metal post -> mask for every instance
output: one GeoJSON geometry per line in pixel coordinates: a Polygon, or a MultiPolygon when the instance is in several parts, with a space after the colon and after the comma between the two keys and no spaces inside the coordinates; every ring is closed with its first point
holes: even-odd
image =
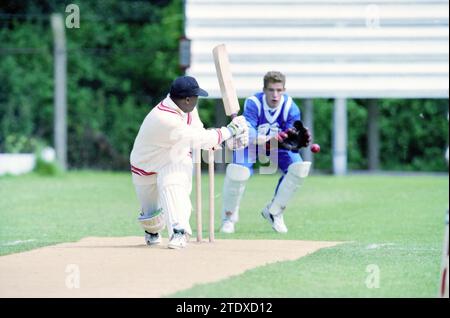
{"type": "Polygon", "coordinates": [[[63,20],[63,16],[60,14],[51,14],[51,22],[54,40],[54,145],[56,154],[56,158],[60,166],[63,170],[67,170],[67,108],[66,85],[66,71],[67,67],[65,32],[63,20]]]}
{"type": "Polygon", "coordinates": [[[333,118],[333,173],[336,175],[345,175],[347,172],[347,107],[345,98],[336,98],[335,102],[333,118]]]}
{"type": "Polygon", "coordinates": [[[379,110],[376,99],[369,99],[368,102],[368,141],[367,139],[368,145],[368,170],[379,170],[379,127],[378,123],[379,119],[379,110]]]}

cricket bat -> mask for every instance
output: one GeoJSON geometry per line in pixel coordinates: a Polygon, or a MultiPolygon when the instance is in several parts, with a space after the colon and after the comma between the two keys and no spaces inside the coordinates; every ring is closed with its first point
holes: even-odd
{"type": "Polygon", "coordinates": [[[219,82],[222,97],[225,111],[226,115],[232,118],[236,117],[240,109],[240,107],[236,91],[233,82],[229,59],[225,44],[217,45],[213,50],[213,56],[215,64],[217,77],[219,82]]]}

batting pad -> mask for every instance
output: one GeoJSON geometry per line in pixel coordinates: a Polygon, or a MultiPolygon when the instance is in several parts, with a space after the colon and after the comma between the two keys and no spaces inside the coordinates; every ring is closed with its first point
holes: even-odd
{"type": "Polygon", "coordinates": [[[169,235],[170,237],[173,233],[173,229],[184,229],[187,234],[192,235],[192,231],[189,222],[192,208],[190,198],[190,194],[192,187],[192,164],[174,163],[176,164],[170,164],[161,169],[158,174],[157,184],[159,196],[160,204],[163,210],[169,235]]]}
{"type": "Polygon", "coordinates": [[[138,219],[141,225],[144,230],[150,233],[158,233],[164,229],[165,224],[164,217],[162,211],[162,209],[158,209],[149,215],[145,214],[140,216],[138,219]]]}

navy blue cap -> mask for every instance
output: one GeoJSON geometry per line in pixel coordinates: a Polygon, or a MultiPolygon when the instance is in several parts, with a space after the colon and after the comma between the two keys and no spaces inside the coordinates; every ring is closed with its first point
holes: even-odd
{"type": "Polygon", "coordinates": [[[204,96],[204,97],[208,96],[208,93],[200,87],[195,78],[188,76],[181,76],[174,80],[171,86],[170,93],[171,96],[182,97],[182,98],[186,97],[195,96],[204,96]]]}

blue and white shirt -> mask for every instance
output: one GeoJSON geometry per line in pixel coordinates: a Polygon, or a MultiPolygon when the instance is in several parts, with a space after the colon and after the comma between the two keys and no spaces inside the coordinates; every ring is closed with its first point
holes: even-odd
{"type": "Polygon", "coordinates": [[[257,135],[270,136],[274,136],[280,132],[292,127],[295,121],[300,120],[301,116],[299,108],[295,103],[291,97],[286,94],[282,95],[279,106],[276,108],[270,108],[266,101],[266,97],[264,93],[260,92],[246,99],[244,106],[244,112],[243,114],[249,125],[249,141],[252,145],[255,141],[257,135]]]}

